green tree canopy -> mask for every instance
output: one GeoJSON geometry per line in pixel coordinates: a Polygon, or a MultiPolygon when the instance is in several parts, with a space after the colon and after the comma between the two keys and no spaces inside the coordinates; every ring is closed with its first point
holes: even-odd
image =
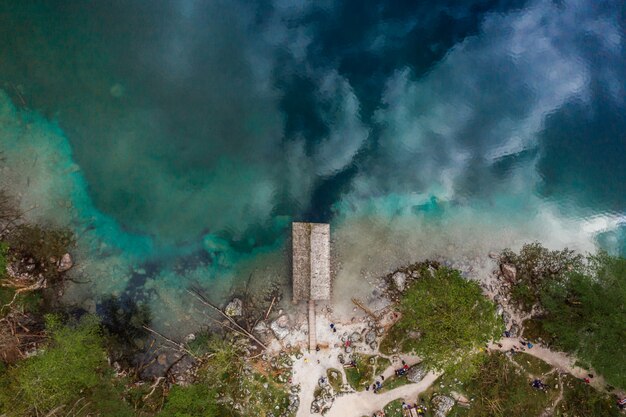
{"type": "Polygon", "coordinates": [[[611,257],[605,254],[589,257],[588,273],[575,272],[569,273],[566,282],[552,282],[542,291],[541,304],[546,312],[542,322],[543,328],[553,336],[558,347],[576,353],[579,358],[591,365],[606,378],[607,382],[626,389],[626,259],[611,257]]]}
{"type": "Polygon", "coordinates": [[[457,270],[441,267],[431,274],[427,270],[408,288],[401,301],[399,307],[402,316],[392,329],[383,343],[388,347],[394,342],[399,349],[405,352],[413,351],[423,358],[426,364],[439,369],[446,369],[473,355],[477,349],[489,341],[500,336],[503,329],[502,321],[496,314],[495,305],[483,295],[477,283],[463,278],[457,270]]]}
{"type": "Polygon", "coordinates": [[[108,411],[120,416],[132,416],[129,408],[122,402],[120,390],[113,384],[111,372],[106,360],[106,354],[103,348],[98,319],[93,316],[87,316],[74,326],[64,326],[56,316],[47,316],[47,329],[50,335],[50,342],[42,353],[20,362],[15,366],[9,369],[0,382],[0,411],[10,416],[20,416],[32,414],[44,414],[54,409],[70,411],[77,402],[82,401],[79,406],[97,412],[108,411]]]}

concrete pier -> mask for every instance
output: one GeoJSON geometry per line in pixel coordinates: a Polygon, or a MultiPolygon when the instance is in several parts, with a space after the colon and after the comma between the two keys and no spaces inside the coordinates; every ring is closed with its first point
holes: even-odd
{"type": "Polygon", "coordinates": [[[316,320],[315,301],[330,301],[332,284],[330,272],[330,224],[293,222],[292,227],[292,262],[293,302],[308,301],[309,333],[309,350],[316,349],[316,320]]]}

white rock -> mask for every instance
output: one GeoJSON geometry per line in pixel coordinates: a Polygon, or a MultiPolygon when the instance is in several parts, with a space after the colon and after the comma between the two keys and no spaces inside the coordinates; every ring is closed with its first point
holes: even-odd
{"type": "Polygon", "coordinates": [[[286,315],[282,315],[275,320],[270,324],[270,328],[275,335],[277,339],[281,340],[285,338],[289,333],[288,325],[290,321],[286,315]]]}
{"type": "Polygon", "coordinates": [[[71,256],[68,252],[62,256],[62,257],[57,268],[58,272],[63,272],[67,271],[73,267],[73,261],[71,256]]]}
{"type": "Polygon", "coordinates": [[[242,300],[238,298],[234,298],[233,300],[229,302],[225,309],[225,314],[231,317],[235,317],[240,316],[243,314],[243,304],[242,300]]]}
{"type": "Polygon", "coordinates": [[[406,274],[402,272],[397,272],[392,275],[392,280],[396,288],[400,291],[404,291],[406,284],[406,274]]]}
{"type": "Polygon", "coordinates": [[[436,417],[445,417],[450,411],[454,405],[455,402],[453,398],[447,396],[441,395],[436,395],[432,400],[432,402],[436,417]]]}

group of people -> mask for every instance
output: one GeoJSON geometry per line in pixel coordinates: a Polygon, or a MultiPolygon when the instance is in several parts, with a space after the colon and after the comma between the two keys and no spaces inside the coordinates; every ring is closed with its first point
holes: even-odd
{"type": "Polygon", "coordinates": [[[531,383],[531,385],[533,388],[545,391],[545,390],[547,387],[542,381],[538,379],[534,379],[531,383]]]}
{"type": "Polygon", "coordinates": [[[395,370],[395,375],[398,376],[402,376],[408,373],[409,367],[403,359],[402,363],[403,367],[395,370]]]}
{"type": "MultiPolygon", "coordinates": [[[[415,403],[411,405],[405,402],[402,402],[402,411],[407,410],[410,416],[425,417],[427,409],[425,405],[415,403]]],[[[385,417],[385,411],[381,410],[374,413],[372,417],[385,417]]]]}
{"type": "Polygon", "coordinates": [[[405,410],[409,410],[410,415],[415,415],[416,413],[418,417],[424,417],[426,414],[427,408],[425,405],[414,403],[413,405],[402,402],[402,409],[405,410]]]}

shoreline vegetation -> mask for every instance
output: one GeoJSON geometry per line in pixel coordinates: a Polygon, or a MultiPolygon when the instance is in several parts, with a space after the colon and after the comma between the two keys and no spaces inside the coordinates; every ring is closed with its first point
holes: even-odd
{"type": "MultiPolygon", "coordinates": [[[[364,317],[336,323],[346,335],[328,332],[334,341],[307,355],[296,342],[303,334],[297,324],[287,326],[288,315],[277,307],[281,289],[273,287],[255,299],[246,292],[223,307],[206,304],[207,326],[183,340],[173,340],[151,328],[151,311],[133,300],[113,296],[99,303],[98,315],[63,305],[59,300],[65,285],[78,285],[68,273],[74,265],[71,253],[75,240],[69,232],[24,223],[6,195],[0,192],[0,416],[155,416],[159,417],[266,416],[301,416],[319,412],[330,416],[368,414],[384,410],[387,416],[403,416],[403,404],[418,404],[425,416],[619,416],[616,400],[623,397],[626,384],[626,260],[603,253],[583,255],[567,249],[549,250],[537,243],[526,244],[521,250],[490,254],[496,270],[482,282],[469,280],[454,268],[429,261],[408,265],[383,277],[376,301],[386,300],[377,310],[355,302],[354,311],[364,310],[364,317]]],[[[320,321],[336,319],[329,307],[320,321]]],[[[201,293],[192,300],[203,304],[201,293]]]]}

